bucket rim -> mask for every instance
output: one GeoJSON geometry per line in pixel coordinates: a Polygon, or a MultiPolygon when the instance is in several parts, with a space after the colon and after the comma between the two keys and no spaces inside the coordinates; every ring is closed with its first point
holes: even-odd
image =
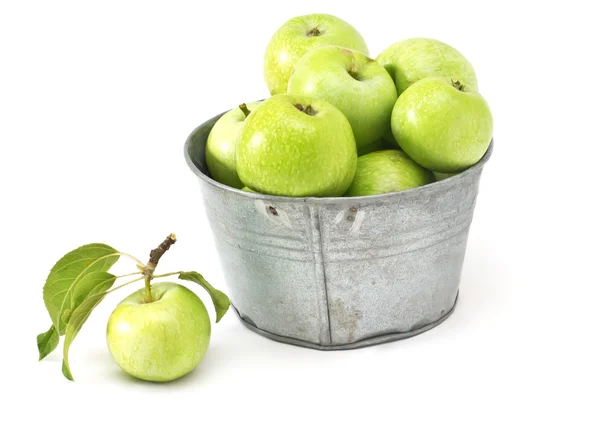
{"type": "Polygon", "coordinates": [[[462,180],[481,171],[490,158],[492,154],[494,146],[494,138],[492,137],[487,150],[477,163],[458,174],[442,180],[437,180],[429,184],[405,190],[374,195],[344,197],[323,197],[307,196],[299,197],[275,195],[246,191],[226,185],[215,180],[203,173],[196,165],[193,161],[191,155],[191,142],[198,131],[205,127],[207,123],[218,118],[227,112],[226,111],[217,115],[197,126],[187,137],[184,144],[184,154],[185,160],[189,168],[199,179],[217,189],[256,200],[273,201],[293,203],[328,204],[341,204],[367,200],[373,201],[388,200],[396,200],[435,192],[445,188],[459,184],[462,180]]]}

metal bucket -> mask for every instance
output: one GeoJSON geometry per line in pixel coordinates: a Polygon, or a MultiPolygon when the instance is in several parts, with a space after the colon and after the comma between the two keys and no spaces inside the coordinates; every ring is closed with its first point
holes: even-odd
{"type": "Polygon", "coordinates": [[[356,348],[410,337],[435,327],[449,317],[456,304],[469,230],[475,206],[482,169],[492,152],[493,142],[479,163],[458,175],[419,188],[376,196],[343,198],[294,198],[264,195],[243,191],[223,185],[210,178],[205,161],[205,145],[210,131],[220,114],[202,124],[191,133],[185,144],[185,160],[199,180],[209,223],[212,230],[232,305],[246,327],[276,341],[324,350],[356,348]]]}

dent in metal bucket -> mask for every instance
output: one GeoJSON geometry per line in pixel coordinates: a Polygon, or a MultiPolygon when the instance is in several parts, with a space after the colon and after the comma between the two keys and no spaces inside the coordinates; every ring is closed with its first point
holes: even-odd
{"type": "Polygon", "coordinates": [[[224,276],[232,303],[243,323],[251,329],[274,340],[319,349],[350,349],[410,337],[435,327],[450,315],[456,304],[470,225],[475,207],[481,171],[492,153],[493,143],[479,163],[458,175],[424,186],[405,191],[365,197],[337,198],[294,198],[264,195],[240,190],[223,185],[211,179],[205,161],[205,146],[210,130],[221,114],[200,125],[185,142],[185,159],[199,180],[209,224],[213,232],[224,276]]]}

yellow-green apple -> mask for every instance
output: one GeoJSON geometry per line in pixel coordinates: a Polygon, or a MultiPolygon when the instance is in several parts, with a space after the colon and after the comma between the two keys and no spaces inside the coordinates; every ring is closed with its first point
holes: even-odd
{"type": "Polygon", "coordinates": [[[452,78],[460,81],[474,90],[478,89],[476,74],[472,65],[460,52],[450,45],[434,39],[426,38],[410,38],[393,44],[381,53],[376,60],[385,67],[394,80],[399,95],[403,92],[412,84],[426,77],[441,77],[452,78]]]}
{"type": "Polygon", "coordinates": [[[401,191],[425,185],[435,181],[435,179],[432,172],[420,166],[402,151],[389,149],[376,151],[362,156],[358,158],[356,173],[352,183],[344,196],[364,196],[388,193],[397,191],[401,191]]]}
{"type": "Polygon", "coordinates": [[[492,138],[493,122],[491,111],[485,99],[474,89],[459,80],[432,77],[423,79],[410,86],[398,99],[393,109],[391,122],[393,135],[400,147],[415,161],[422,166],[436,172],[449,173],[459,172],[477,163],[487,150],[492,138]]]}
{"type": "Polygon", "coordinates": [[[208,313],[201,299],[189,289],[176,283],[164,282],[152,284],[153,302],[147,302],[145,288],[140,289],[121,301],[109,317],[106,336],[109,350],[116,363],[127,373],[139,379],[157,382],[167,382],[181,377],[195,369],[203,359],[208,348],[211,334],[211,327],[208,313]]]}
{"type": "Polygon", "coordinates": [[[247,104],[243,104],[229,111],[219,118],[211,130],[208,137],[206,147],[206,161],[210,174],[214,180],[232,187],[239,188],[244,187],[238,176],[235,165],[235,155],[237,138],[247,116],[253,110],[261,103],[259,101],[247,104]]]}
{"type": "Polygon", "coordinates": [[[351,127],[346,117],[336,107],[325,101],[301,95],[279,94],[266,99],[248,118],[240,133],[237,148],[236,163],[238,174],[244,185],[255,191],[267,194],[285,196],[341,196],[351,183],[356,167],[357,156],[356,145],[351,127]]]}
{"type": "Polygon", "coordinates": [[[373,150],[373,144],[380,140],[390,125],[390,118],[397,96],[394,82],[388,73],[379,63],[358,51],[336,46],[325,46],[308,51],[297,63],[288,83],[288,93],[307,95],[327,101],[339,109],[346,116],[352,127],[359,156],[369,150],[373,150]]]}
{"type": "Polygon", "coordinates": [[[264,78],[271,95],[286,93],[289,78],[296,63],[305,53],[314,48],[329,45],[335,45],[353,49],[368,55],[368,48],[363,38],[355,28],[345,21],[335,16],[327,14],[309,14],[295,17],[284,23],[272,36],[265,51],[263,67],[264,78]]]}

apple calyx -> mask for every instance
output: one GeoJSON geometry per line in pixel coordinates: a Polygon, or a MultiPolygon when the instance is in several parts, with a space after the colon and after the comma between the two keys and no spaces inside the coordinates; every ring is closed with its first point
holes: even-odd
{"type": "Polygon", "coordinates": [[[306,32],[306,36],[310,37],[315,36],[319,36],[321,35],[321,31],[317,28],[319,27],[314,27],[312,28],[306,32]]]}
{"type": "Polygon", "coordinates": [[[462,92],[464,92],[464,88],[465,88],[464,84],[463,84],[458,80],[456,80],[452,79],[451,82],[452,82],[452,86],[456,89],[462,92]]]}
{"type": "Polygon", "coordinates": [[[145,282],[146,294],[146,298],[145,302],[148,303],[155,301],[151,293],[151,288],[150,283],[154,276],[154,272],[158,263],[160,259],[164,254],[176,241],[176,237],[174,233],[172,233],[156,248],[150,251],[150,257],[148,263],[144,267],[140,268],[144,277],[145,282]]]}
{"type": "Polygon", "coordinates": [[[246,118],[250,115],[250,111],[245,103],[243,103],[239,105],[239,109],[243,112],[244,116],[244,118],[246,118]]]}
{"type": "Polygon", "coordinates": [[[300,111],[310,116],[315,116],[317,113],[317,111],[309,105],[308,104],[305,108],[302,104],[295,104],[294,106],[300,111]]]}

